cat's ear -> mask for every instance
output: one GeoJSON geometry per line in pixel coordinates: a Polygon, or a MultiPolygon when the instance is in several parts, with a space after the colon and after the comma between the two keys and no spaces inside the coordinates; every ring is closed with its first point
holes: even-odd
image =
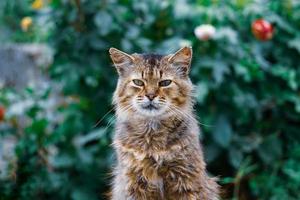
{"type": "Polygon", "coordinates": [[[120,75],[124,75],[125,73],[129,71],[133,64],[135,58],[132,56],[115,48],[110,48],[109,50],[110,56],[117,70],[120,75]]]}
{"type": "Polygon", "coordinates": [[[174,54],[170,55],[169,59],[168,57],[168,62],[173,66],[171,67],[176,67],[177,72],[182,76],[187,76],[190,70],[190,68],[192,57],[192,48],[190,47],[183,47],[174,54]]]}

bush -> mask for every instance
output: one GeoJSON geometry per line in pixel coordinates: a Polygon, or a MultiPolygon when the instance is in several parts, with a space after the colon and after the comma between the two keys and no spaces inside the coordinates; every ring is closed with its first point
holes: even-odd
{"type": "Polygon", "coordinates": [[[55,51],[54,63],[47,71],[52,81],[47,88],[29,88],[22,92],[15,92],[10,89],[2,90],[0,98],[2,103],[9,111],[1,131],[0,137],[14,135],[17,139],[17,144],[9,173],[0,183],[0,198],[5,199],[101,199],[108,186],[110,176],[108,174],[114,160],[110,146],[112,132],[113,116],[110,112],[105,115],[111,108],[111,97],[117,78],[108,56],[108,48],[113,46],[128,52],[149,52],[172,53],[182,45],[193,45],[194,55],[191,76],[197,87],[197,104],[195,108],[203,129],[202,139],[209,171],[213,174],[220,176],[227,198],[244,199],[299,199],[300,176],[299,172],[300,160],[300,101],[299,94],[300,74],[298,58],[300,53],[299,22],[300,4],[296,1],[268,1],[234,0],[226,2],[205,0],[201,1],[143,1],[133,0],[83,1],[77,0],[73,1],[53,0],[44,6],[31,8],[29,4],[20,4],[15,0],[2,3],[4,10],[9,13],[10,6],[17,9],[10,17],[2,16],[1,21],[11,35],[0,38],[8,38],[12,41],[47,42],[55,51]],[[271,22],[275,28],[275,34],[271,40],[263,42],[256,39],[251,32],[251,23],[260,17],[271,22]],[[216,34],[212,39],[205,41],[198,40],[194,35],[195,27],[202,24],[211,24],[216,27],[216,34]],[[33,20],[33,26],[25,32],[16,27],[16,22],[29,15],[33,20]],[[20,114],[11,112],[17,103],[31,101],[20,114]],[[16,121],[20,117],[25,121],[24,126],[18,127],[16,121]],[[60,100],[54,100],[52,107],[49,101],[58,96],[60,100]],[[95,129],[92,127],[104,116],[95,129]],[[60,93],[54,94],[58,84],[60,93]]]}

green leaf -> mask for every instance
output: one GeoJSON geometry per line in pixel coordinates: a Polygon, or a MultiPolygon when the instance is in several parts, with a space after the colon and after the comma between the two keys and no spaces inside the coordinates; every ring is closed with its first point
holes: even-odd
{"type": "Polygon", "coordinates": [[[232,130],[231,125],[228,119],[225,115],[219,115],[219,116],[217,119],[214,130],[212,135],[214,139],[217,143],[223,147],[228,147],[232,139],[232,134],[233,134],[232,130]]]}
{"type": "Polygon", "coordinates": [[[75,189],[72,193],[71,198],[73,200],[96,200],[98,199],[95,194],[94,195],[91,191],[85,190],[81,188],[79,188],[75,189]]]}
{"type": "Polygon", "coordinates": [[[203,103],[207,95],[208,95],[209,89],[206,83],[205,82],[201,82],[197,84],[196,89],[196,98],[199,103],[203,103]]]}
{"type": "Polygon", "coordinates": [[[82,146],[89,142],[101,139],[105,134],[106,133],[106,129],[104,128],[100,128],[98,129],[93,131],[76,139],[76,144],[80,146],[82,146]]]}
{"type": "Polygon", "coordinates": [[[222,27],[217,30],[217,35],[216,33],[215,39],[225,39],[231,43],[232,44],[236,44],[238,43],[237,32],[233,29],[229,27],[222,27]]]}
{"type": "Polygon", "coordinates": [[[224,61],[220,61],[220,60],[218,61],[214,61],[213,66],[212,64],[213,70],[213,76],[216,82],[217,83],[219,84],[223,82],[225,74],[228,74],[230,71],[228,66],[224,61]]]}
{"type": "Polygon", "coordinates": [[[288,46],[297,50],[299,54],[300,52],[300,36],[297,37],[293,39],[288,42],[288,46]]]}
{"type": "Polygon", "coordinates": [[[235,168],[237,169],[240,165],[243,159],[243,155],[241,151],[242,150],[236,149],[238,148],[231,147],[232,148],[229,148],[228,160],[229,159],[231,165],[235,168]]]}
{"type": "Polygon", "coordinates": [[[69,155],[65,153],[66,154],[61,154],[54,157],[50,160],[51,165],[57,168],[61,168],[70,167],[74,164],[74,159],[70,156],[72,155],[69,155]]]}
{"type": "Polygon", "coordinates": [[[111,31],[113,27],[112,25],[113,20],[110,14],[105,11],[99,11],[96,15],[94,19],[94,21],[96,25],[98,28],[98,33],[102,36],[108,35],[107,34],[111,31]]]}
{"type": "Polygon", "coordinates": [[[276,160],[280,159],[280,158],[282,155],[282,144],[276,134],[274,134],[264,139],[264,141],[263,141],[258,149],[258,154],[259,156],[265,164],[270,165],[276,160]]]}
{"type": "Polygon", "coordinates": [[[220,180],[221,184],[225,184],[234,183],[235,182],[235,178],[233,177],[226,177],[224,178],[223,178],[220,180]]]}

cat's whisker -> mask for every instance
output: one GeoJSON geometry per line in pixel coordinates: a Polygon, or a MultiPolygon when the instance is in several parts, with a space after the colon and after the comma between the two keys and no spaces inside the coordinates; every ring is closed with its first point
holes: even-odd
{"type": "Polygon", "coordinates": [[[159,102],[166,103],[166,100],[158,100],[159,102]]]}
{"type": "Polygon", "coordinates": [[[179,113],[175,113],[177,112],[171,109],[170,110],[173,115],[173,117],[176,117],[174,118],[180,121],[186,126],[188,127],[189,126],[187,122],[181,118],[180,117],[178,114],[179,113]]]}
{"type": "Polygon", "coordinates": [[[129,104],[129,105],[126,106],[122,108],[121,106],[119,112],[125,113],[126,112],[130,110],[131,109],[133,109],[133,106],[129,104]]]}
{"type": "Polygon", "coordinates": [[[96,124],[91,128],[96,128],[105,118],[107,115],[111,113],[114,109],[115,108],[113,108],[109,110],[101,119],[96,122],[96,124]]]}
{"type": "MultiPolygon", "coordinates": [[[[114,119],[115,121],[116,115],[113,115],[109,120],[104,130],[105,133],[109,127],[110,128],[113,123],[114,119]]],[[[130,105],[128,105],[122,108],[119,109],[123,112],[129,111],[128,110],[133,106],[130,105]]]]}
{"type": "Polygon", "coordinates": [[[109,121],[104,129],[104,132],[106,132],[109,127],[110,129],[110,126],[114,123],[112,123],[116,117],[114,114],[109,120],[109,121]]]}
{"type": "Polygon", "coordinates": [[[193,117],[183,112],[179,109],[175,107],[174,108],[175,110],[186,117],[190,120],[193,121],[193,122],[204,126],[210,127],[213,125],[208,125],[200,122],[193,117]]]}
{"type": "MultiPolygon", "coordinates": [[[[183,123],[188,127],[192,126],[191,125],[190,122],[185,120],[185,119],[183,118],[187,116],[182,115],[184,116],[181,115],[181,112],[180,114],[177,110],[173,110],[174,114],[178,120],[182,121],[182,123],[183,123]]],[[[194,121],[187,117],[187,118],[193,122],[196,123],[198,122],[194,121]]]]}
{"type": "MultiPolygon", "coordinates": [[[[103,117],[101,119],[97,121],[95,125],[92,127],[95,128],[104,120],[106,116],[110,114],[111,112],[115,110],[114,106],[113,108],[111,108],[107,113],[106,112],[104,116],[103,114],[103,117]]],[[[127,106],[130,107],[130,105],[127,106]]],[[[126,105],[125,108],[127,107],[126,105]]]]}
{"type": "Polygon", "coordinates": [[[171,107],[181,114],[185,116],[192,121],[200,125],[208,127],[213,127],[213,125],[210,125],[202,123],[197,120],[193,117],[189,115],[188,114],[181,111],[177,106],[173,105],[171,105],[171,107]]]}

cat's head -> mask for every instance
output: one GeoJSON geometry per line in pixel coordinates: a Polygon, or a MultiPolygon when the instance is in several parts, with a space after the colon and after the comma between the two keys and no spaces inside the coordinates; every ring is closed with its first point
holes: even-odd
{"type": "Polygon", "coordinates": [[[130,55],[114,48],[110,48],[109,52],[112,60],[118,72],[119,76],[118,85],[114,95],[114,103],[119,111],[124,113],[128,116],[161,117],[179,114],[187,109],[190,109],[192,104],[191,101],[193,86],[188,76],[190,69],[192,54],[192,49],[189,47],[185,47],[172,54],[166,56],[155,54],[132,54],[130,55]]]}

